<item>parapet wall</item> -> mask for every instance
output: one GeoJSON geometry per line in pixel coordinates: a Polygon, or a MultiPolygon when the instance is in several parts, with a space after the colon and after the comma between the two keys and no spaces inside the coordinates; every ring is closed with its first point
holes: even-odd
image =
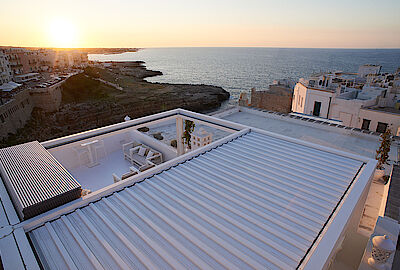
{"type": "Polygon", "coordinates": [[[293,91],[290,89],[283,86],[277,85],[271,85],[269,91],[257,91],[253,88],[251,92],[251,106],[268,110],[280,112],[285,113],[289,113],[291,110],[293,91]]]}
{"type": "Polygon", "coordinates": [[[64,81],[55,84],[49,87],[45,88],[37,88],[30,90],[30,95],[35,107],[42,109],[47,112],[54,112],[59,110],[62,99],[62,85],[64,81]]]}
{"type": "Polygon", "coordinates": [[[23,90],[17,94],[8,102],[0,106],[0,139],[8,137],[9,133],[15,134],[18,129],[23,127],[28,120],[30,119],[32,110],[34,106],[32,101],[30,99],[29,90],[23,90]]]}

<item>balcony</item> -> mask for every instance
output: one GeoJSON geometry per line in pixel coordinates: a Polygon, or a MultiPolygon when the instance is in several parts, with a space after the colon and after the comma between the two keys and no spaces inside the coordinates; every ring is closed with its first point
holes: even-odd
{"type": "Polygon", "coordinates": [[[124,181],[149,170],[153,170],[167,162],[212,142],[200,143],[200,138],[191,148],[183,142],[182,135],[184,131],[184,120],[194,121],[195,126],[193,134],[201,131],[208,134],[216,141],[240,130],[242,125],[231,124],[227,125],[223,119],[218,124],[207,120],[207,116],[200,115],[182,110],[171,111],[133,120],[102,128],[54,140],[43,143],[44,147],[66,168],[81,185],[84,190],[96,191],[111,185],[119,181],[124,181]],[[123,147],[130,142],[134,142],[148,149],[142,158],[144,163],[130,161],[124,154],[123,147]],[[159,152],[162,158],[154,162],[147,160],[150,150],[153,154],[159,152]],[[176,140],[176,148],[171,146],[171,140],[176,140]],[[144,132],[143,127],[147,127],[144,132]]]}

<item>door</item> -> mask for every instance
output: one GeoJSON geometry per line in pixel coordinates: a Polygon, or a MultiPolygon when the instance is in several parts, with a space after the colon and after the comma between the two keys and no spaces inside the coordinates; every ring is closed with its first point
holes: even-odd
{"type": "Polygon", "coordinates": [[[316,116],[320,116],[321,104],[321,102],[315,101],[314,104],[313,115],[316,116]]]}

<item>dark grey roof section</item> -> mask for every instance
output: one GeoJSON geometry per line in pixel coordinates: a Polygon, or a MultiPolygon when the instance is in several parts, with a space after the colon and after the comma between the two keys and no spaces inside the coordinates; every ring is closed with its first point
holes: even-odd
{"type": "MultiPolygon", "coordinates": [[[[385,212],[385,216],[389,217],[399,222],[400,222],[400,165],[393,165],[392,176],[391,174],[391,179],[385,212]]],[[[400,236],[399,236],[392,266],[392,269],[400,269],[400,236]]]]}
{"type": "Polygon", "coordinates": [[[388,196],[387,198],[387,202],[385,210],[385,216],[389,217],[399,222],[400,220],[400,170],[400,166],[398,165],[393,165],[393,169],[391,179],[388,196]]]}
{"type": "Polygon", "coordinates": [[[80,197],[81,195],[81,186],[63,166],[37,141],[31,142],[2,149],[0,149],[0,171],[5,185],[20,218],[26,219],[42,213],[80,197]]]}

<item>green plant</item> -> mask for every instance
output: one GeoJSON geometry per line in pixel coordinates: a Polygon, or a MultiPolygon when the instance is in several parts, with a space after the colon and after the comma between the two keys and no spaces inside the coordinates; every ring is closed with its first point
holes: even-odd
{"type": "Polygon", "coordinates": [[[185,126],[182,138],[184,143],[187,144],[189,149],[191,149],[191,143],[190,145],[191,139],[191,134],[194,130],[195,126],[194,122],[189,120],[185,120],[185,126]]]}
{"type": "Polygon", "coordinates": [[[387,161],[389,157],[390,147],[391,147],[392,137],[391,130],[387,129],[385,132],[380,135],[380,141],[381,143],[379,147],[376,151],[376,157],[375,157],[378,162],[377,167],[377,169],[382,170],[384,169],[384,165],[388,165],[387,161]]]}

